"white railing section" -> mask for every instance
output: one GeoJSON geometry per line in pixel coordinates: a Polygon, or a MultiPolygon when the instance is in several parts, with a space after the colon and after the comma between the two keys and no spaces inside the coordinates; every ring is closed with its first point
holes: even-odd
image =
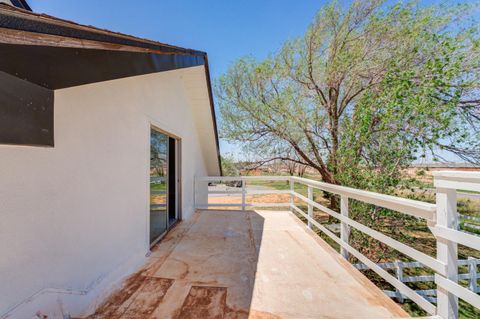
{"type": "Polygon", "coordinates": [[[280,203],[246,203],[246,196],[251,195],[280,194],[291,194],[291,190],[246,190],[246,181],[285,181],[286,183],[290,181],[290,176],[242,176],[240,177],[204,177],[196,178],[195,195],[195,205],[196,209],[205,209],[217,207],[229,207],[240,208],[243,210],[254,207],[285,207],[289,208],[291,204],[290,202],[280,203]],[[241,201],[237,203],[208,203],[208,194],[217,195],[237,195],[241,197],[241,201]],[[227,190],[210,190],[208,185],[215,182],[229,183],[241,183],[241,187],[234,187],[239,185],[237,184],[231,187],[227,190]]]}
{"type": "Polygon", "coordinates": [[[461,244],[480,251],[480,237],[457,230],[458,216],[456,209],[456,190],[480,191],[480,174],[469,172],[439,172],[435,174],[436,204],[428,203],[387,195],[291,176],[251,176],[229,177],[198,177],[195,181],[195,208],[206,209],[217,207],[235,207],[243,210],[253,207],[287,207],[296,212],[306,219],[310,228],[318,228],[340,246],[342,255],[347,258],[349,253],[397,289],[396,294],[412,300],[428,313],[443,318],[458,318],[458,297],[480,309],[480,297],[474,292],[458,284],[458,274],[457,245],[461,244]],[[437,258],[432,257],[377,231],[349,218],[349,199],[357,200],[426,220],[437,241],[437,258]],[[418,292],[405,285],[401,278],[396,278],[379,265],[373,262],[349,244],[350,226],[374,238],[435,271],[434,279],[437,286],[437,306],[430,302],[432,298],[425,298],[430,292],[418,292]],[[314,188],[340,196],[340,214],[314,201],[313,194],[314,188]],[[340,237],[313,218],[313,208],[324,212],[341,221],[340,237]],[[289,202],[279,203],[247,203],[247,196],[260,194],[289,194],[289,202]],[[264,189],[258,190],[250,189],[246,185],[248,181],[284,181],[290,185],[287,190],[264,189]],[[209,203],[209,194],[237,195],[241,200],[237,203],[209,203]],[[209,189],[209,185],[216,182],[230,183],[234,186],[224,190],[209,189]],[[295,191],[295,183],[307,186],[307,197],[295,191]],[[295,198],[306,203],[308,208],[306,213],[296,205],[295,198]]]}
{"type": "MultiPolygon", "coordinates": [[[[409,276],[404,274],[404,269],[415,268],[425,268],[425,266],[418,262],[408,262],[397,261],[391,262],[380,263],[377,265],[384,269],[390,269],[395,270],[395,274],[397,279],[405,283],[408,282],[434,282],[435,278],[434,274],[409,276]]],[[[478,270],[478,266],[480,263],[480,259],[469,257],[468,259],[458,260],[458,266],[467,266],[467,272],[459,273],[458,276],[458,280],[464,280],[468,281],[468,289],[479,294],[480,288],[478,285],[478,279],[480,278],[478,270]]],[[[421,290],[414,290],[419,294],[432,303],[437,303],[437,289],[423,289],[421,290]]],[[[402,304],[407,297],[399,292],[400,291],[383,290],[385,294],[390,297],[395,298],[402,304]]],[[[358,264],[354,264],[354,267],[360,270],[365,270],[370,269],[365,265],[360,263],[358,264]]]]}
{"type": "Polygon", "coordinates": [[[480,237],[475,235],[460,231],[458,229],[457,196],[457,190],[463,190],[480,192],[480,173],[451,171],[452,172],[434,172],[434,185],[436,189],[437,221],[431,230],[437,239],[437,258],[447,264],[447,276],[435,274],[435,282],[437,285],[437,300],[438,314],[444,318],[458,318],[458,297],[478,308],[480,308],[480,296],[466,288],[463,287],[458,284],[458,244],[463,245],[480,251],[480,237]]]}

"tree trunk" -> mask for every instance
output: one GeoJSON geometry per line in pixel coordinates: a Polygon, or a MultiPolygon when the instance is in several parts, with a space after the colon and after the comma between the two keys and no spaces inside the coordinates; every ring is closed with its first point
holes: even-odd
{"type": "MultiPolygon", "coordinates": [[[[325,198],[329,200],[330,202],[329,208],[336,211],[338,210],[339,204],[337,198],[331,193],[325,193],[325,198]]],[[[322,178],[322,181],[332,184],[338,184],[333,177],[331,173],[327,171],[328,173],[329,174],[325,174],[325,172],[321,170],[318,170],[322,178]]],[[[331,218],[330,216],[329,221],[329,223],[331,218]]]]}

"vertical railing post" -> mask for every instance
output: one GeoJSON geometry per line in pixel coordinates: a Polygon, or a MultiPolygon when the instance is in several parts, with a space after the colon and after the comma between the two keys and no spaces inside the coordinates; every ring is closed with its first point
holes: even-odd
{"type": "Polygon", "coordinates": [[[197,209],[204,209],[208,208],[208,181],[204,181],[200,179],[202,178],[195,177],[194,182],[194,208],[197,209]]]}
{"type": "Polygon", "coordinates": [[[477,293],[477,263],[476,259],[472,257],[468,257],[468,261],[469,281],[469,289],[475,293],[477,293]]]}
{"type": "MultiPolygon", "coordinates": [[[[350,228],[348,224],[342,221],[341,220],[340,236],[342,241],[348,244],[349,242],[350,232],[350,228]]],[[[340,210],[341,215],[348,217],[349,215],[349,200],[347,196],[342,195],[341,197],[340,210]]],[[[341,252],[342,256],[346,259],[348,259],[348,251],[342,247],[341,248],[341,252]]]]}
{"type": "Polygon", "coordinates": [[[294,212],[293,205],[294,207],[294,194],[293,196],[294,188],[294,181],[290,175],[289,181],[290,189],[290,211],[293,212],[294,212]]]}
{"type": "MultiPolygon", "coordinates": [[[[436,204],[437,208],[436,215],[436,223],[440,226],[456,230],[458,223],[456,189],[436,187],[436,204]]],[[[443,238],[437,238],[437,259],[446,265],[446,277],[452,281],[457,282],[458,276],[458,244],[443,238]]],[[[458,297],[441,287],[437,287],[437,315],[445,319],[458,318],[458,297]]]]}
{"type": "MultiPolygon", "coordinates": [[[[403,282],[403,268],[401,263],[397,260],[395,263],[395,267],[397,278],[400,282],[403,282]]],[[[397,289],[396,288],[397,297],[396,297],[399,303],[404,303],[404,299],[402,293],[397,289]]]]}
{"type": "MultiPolygon", "coordinates": [[[[311,201],[313,201],[313,189],[309,184],[308,186],[308,199],[311,201]]],[[[313,219],[313,205],[310,203],[308,203],[308,216],[313,219]]],[[[309,219],[308,221],[308,226],[311,230],[313,227],[313,225],[309,219]]]]}
{"type": "Polygon", "coordinates": [[[246,209],[246,189],[245,180],[241,180],[242,190],[242,211],[245,211],[246,209]]]}

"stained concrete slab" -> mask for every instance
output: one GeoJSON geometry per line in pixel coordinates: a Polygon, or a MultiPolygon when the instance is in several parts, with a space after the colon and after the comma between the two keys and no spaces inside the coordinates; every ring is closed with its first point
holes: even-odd
{"type": "Polygon", "coordinates": [[[112,295],[92,318],[134,318],[139,313],[145,318],[346,318],[388,318],[409,317],[406,313],[336,252],[295,217],[290,211],[200,211],[189,221],[180,223],[155,247],[145,268],[125,283],[124,289],[112,295]]]}

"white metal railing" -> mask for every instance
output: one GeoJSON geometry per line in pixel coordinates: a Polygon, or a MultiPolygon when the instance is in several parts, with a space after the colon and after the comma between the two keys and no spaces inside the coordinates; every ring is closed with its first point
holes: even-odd
{"type": "MultiPolygon", "coordinates": [[[[425,268],[425,266],[419,262],[409,262],[396,261],[392,262],[386,262],[377,264],[382,268],[395,270],[395,277],[402,282],[434,282],[435,278],[434,274],[409,276],[404,274],[404,269],[415,268],[425,268]]],[[[480,263],[480,259],[469,257],[468,259],[458,260],[458,266],[467,266],[467,272],[458,273],[458,280],[464,280],[468,281],[468,289],[476,293],[480,293],[480,288],[478,285],[478,278],[480,278],[478,271],[478,266],[480,263]]],[[[437,303],[437,297],[436,299],[437,289],[422,289],[420,290],[414,290],[419,294],[432,303],[437,303]]],[[[385,294],[392,298],[396,298],[399,302],[403,303],[407,296],[403,295],[399,291],[383,290],[385,294]]],[[[364,270],[369,269],[366,265],[359,263],[354,265],[354,267],[360,270],[364,270]]]]}
{"type": "Polygon", "coordinates": [[[244,210],[251,207],[287,207],[303,216],[308,222],[308,227],[319,229],[341,247],[341,253],[345,258],[350,254],[397,289],[397,293],[415,302],[430,315],[437,315],[443,318],[458,318],[458,297],[480,309],[480,297],[474,292],[458,284],[458,274],[457,245],[461,244],[480,251],[480,236],[458,231],[458,221],[456,193],[458,189],[480,192],[480,173],[464,172],[435,172],[436,204],[428,203],[387,195],[291,176],[250,176],[228,177],[196,177],[195,182],[195,208],[200,209],[208,209],[214,207],[236,207],[244,210]],[[353,199],[406,214],[426,220],[437,241],[437,254],[436,258],[430,256],[354,220],[349,217],[349,199],[353,199]],[[379,265],[369,259],[349,244],[350,226],[406,255],[434,271],[434,280],[437,285],[437,305],[432,304],[425,295],[417,292],[406,285],[379,265]],[[340,213],[336,212],[314,201],[313,194],[314,188],[340,196],[340,213]],[[313,207],[341,221],[340,237],[313,218],[313,207]],[[289,190],[249,190],[245,184],[249,181],[284,181],[289,183],[289,190]],[[247,203],[247,196],[259,194],[286,194],[291,196],[289,202],[281,203],[247,203]],[[209,203],[209,194],[234,194],[240,197],[239,203],[209,203]],[[237,183],[236,187],[224,190],[209,190],[209,184],[214,182],[237,183]],[[295,183],[307,186],[307,197],[295,191],[295,183]],[[295,197],[308,205],[306,213],[295,204],[295,197]]]}

